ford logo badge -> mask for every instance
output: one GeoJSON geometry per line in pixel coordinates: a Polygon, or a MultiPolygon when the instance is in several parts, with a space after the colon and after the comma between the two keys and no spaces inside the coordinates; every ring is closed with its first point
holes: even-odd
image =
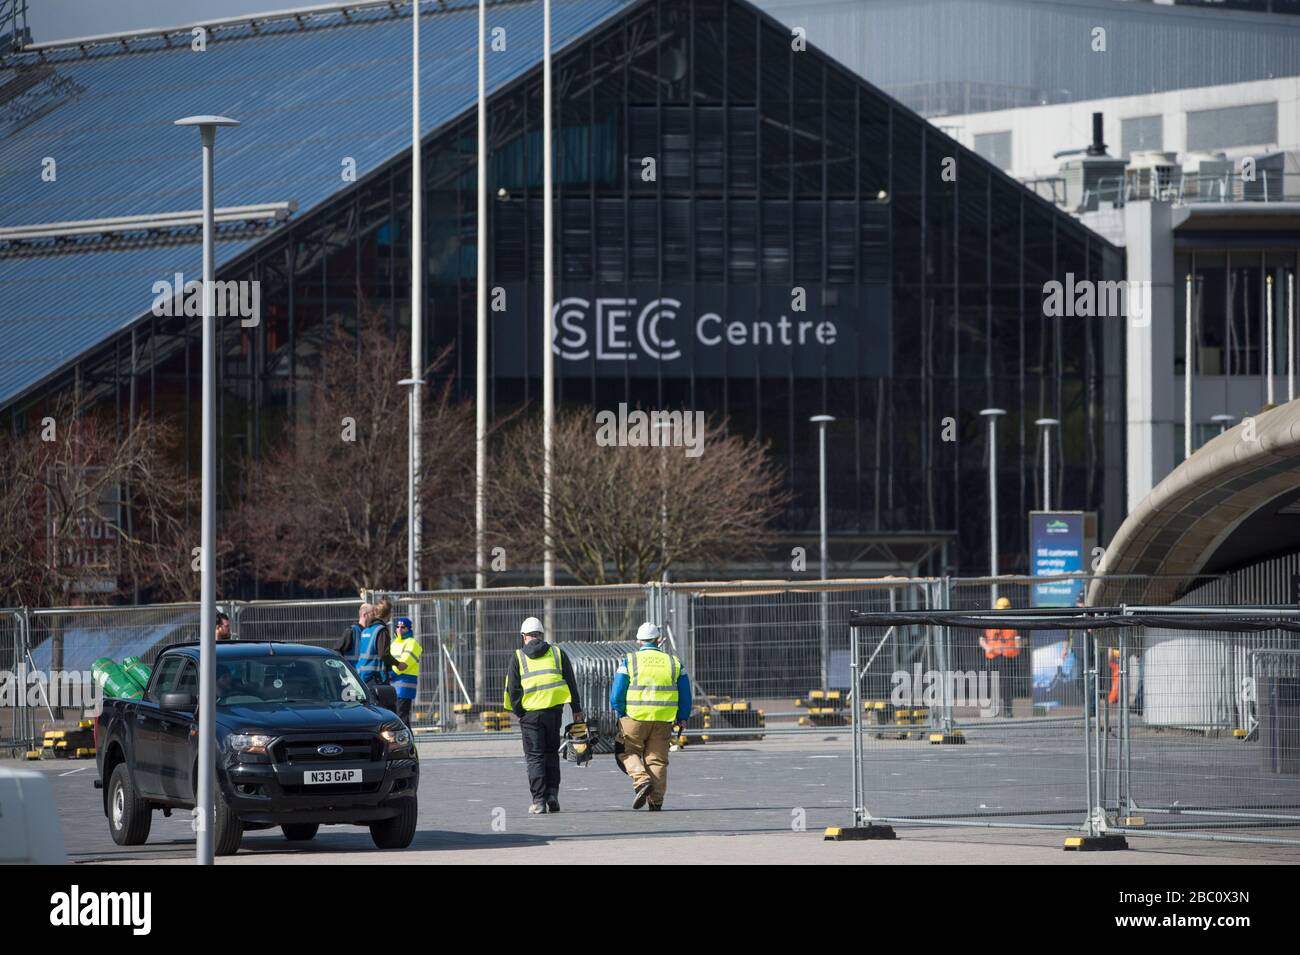
{"type": "Polygon", "coordinates": [[[335,744],[324,744],[317,748],[318,753],[323,756],[337,756],[343,752],[342,747],[335,744]]]}

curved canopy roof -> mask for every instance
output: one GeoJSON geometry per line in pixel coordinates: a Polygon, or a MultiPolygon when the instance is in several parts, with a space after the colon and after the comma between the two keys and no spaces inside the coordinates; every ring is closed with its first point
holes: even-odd
{"type": "Polygon", "coordinates": [[[1089,604],[1105,605],[1118,599],[1118,582],[1106,581],[1105,575],[1134,574],[1165,578],[1148,583],[1145,602],[1167,602],[1187,591],[1196,575],[1227,572],[1278,554],[1300,549],[1300,399],[1262,412],[1209,441],[1158,484],[1127,517],[1107,549],[1089,593],[1089,604]]]}

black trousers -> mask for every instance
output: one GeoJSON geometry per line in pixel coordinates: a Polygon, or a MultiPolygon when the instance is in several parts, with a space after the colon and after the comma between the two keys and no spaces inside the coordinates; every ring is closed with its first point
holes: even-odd
{"type": "Polygon", "coordinates": [[[410,712],[414,701],[410,699],[398,698],[396,705],[396,712],[400,719],[409,727],[410,723],[410,712]]]}
{"type": "Polygon", "coordinates": [[[536,803],[544,803],[547,797],[557,796],[560,784],[560,757],[559,752],[564,706],[560,705],[549,709],[527,712],[520,720],[521,729],[532,801],[536,803]]]}

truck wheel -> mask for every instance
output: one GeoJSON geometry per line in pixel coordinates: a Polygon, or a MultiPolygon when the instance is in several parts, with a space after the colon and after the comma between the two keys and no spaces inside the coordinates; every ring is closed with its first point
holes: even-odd
{"type": "Polygon", "coordinates": [[[219,782],[214,788],[215,816],[215,828],[213,846],[214,855],[219,856],[234,855],[239,849],[243,834],[243,823],[225,801],[219,782]]]}
{"type": "Polygon", "coordinates": [[[401,799],[398,816],[373,823],[369,826],[373,842],[379,849],[403,849],[409,846],[413,840],[417,828],[418,805],[416,797],[401,799]]]}
{"type": "Polygon", "coordinates": [[[287,840],[294,841],[307,841],[312,839],[317,833],[319,828],[319,824],[297,823],[299,824],[286,824],[281,827],[284,835],[287,840]]]}
{"type": "Polygon", "coordinates": [[[147,840],[151,825],[152,811],[148,803],[138,795],[132,783],[127,765],[121,762],[114,769],[109,781],[108,814],[111,834],[115,844],[129,846],[143,845],[147,840]]]}

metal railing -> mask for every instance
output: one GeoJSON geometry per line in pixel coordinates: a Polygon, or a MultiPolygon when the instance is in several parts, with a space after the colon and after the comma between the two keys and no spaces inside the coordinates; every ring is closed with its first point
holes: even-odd
{"type": "MultiPolygon", "coordinates": [[[[1094,186],[1084,191],[1079,204],[1080,208],[1092,209],[1101,204],[1119,208],[1131,201],[1159,199],[1180,205],[1216,203],[1268,203],[1300,201],[1300,173],[1273,169],[1256,170],[1252,178],[1245,178],[1239,168],[1224,172],[1181,172],[1174,178],[1172,168],[1148,170],[1130,170],[1128,175],[1100,177],[1094,186]]],[[[1041,194],[1039,183],[1053,183],[1052,176],[1041,180],[1031,180],[1026,183],[1041,194]]],[[[1057,200],[1054,183],[1051,199],[1062,206],[1068,198],[1063,194],[1057,200]]]]}

